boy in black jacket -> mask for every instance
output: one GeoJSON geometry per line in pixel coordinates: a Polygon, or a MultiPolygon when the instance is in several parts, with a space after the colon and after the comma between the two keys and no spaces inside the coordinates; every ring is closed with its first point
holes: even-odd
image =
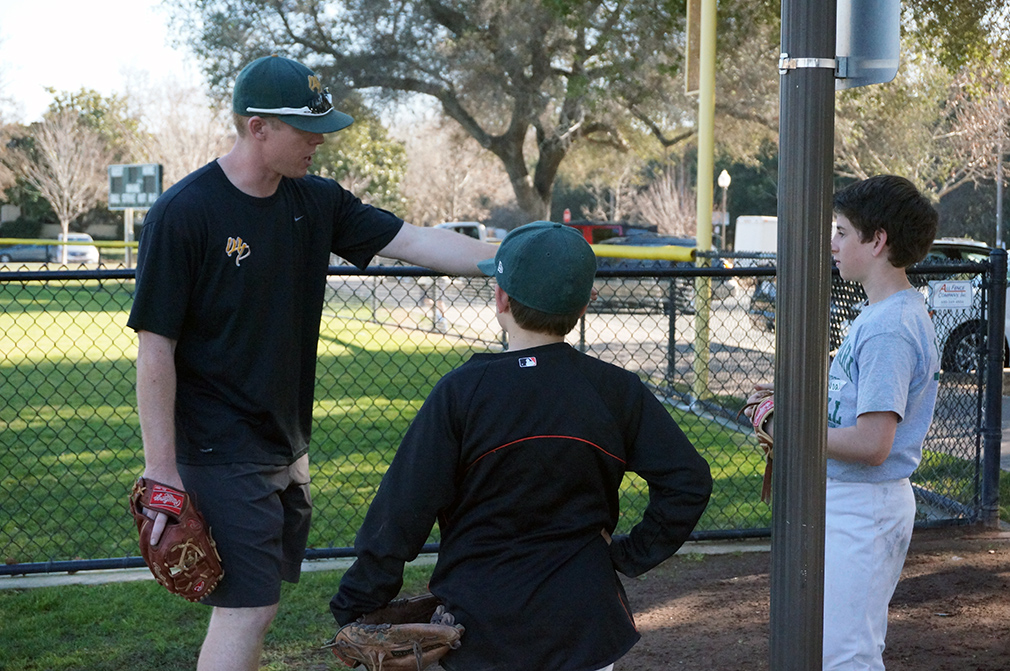
{"type": "Polygon", "coordinates": [[[617,571],[634,578],[672,556],[689,536],[708,503],[712,483],[709,467],[658,400],[633,373],[581,353],[563,342],[589,304],[596,267],[594,252],[577,231],[553,222],[535,222],[510,232],[493,258],[478,265],[497,280],[495,299],[498,320],[508,336],[509,350],[496,354],[478,354],[439,381],[414,420],[380,486],[355,541],[357,560],[345,574],[329,607],[340,626],[391,601],[401,589],[404,563],[416,558],[437,519],[442,537],[430,589],[466,629],[461,647],[441,660],[448,671],[486,671],[524,668],[557,671],[592,671],[609,668],[640,639],[617,571]],[[626,471],[635,472],[649,484],[650,500],[643,517],[627,537],[610,540],[618,521],[620,486],[626,471]]]}

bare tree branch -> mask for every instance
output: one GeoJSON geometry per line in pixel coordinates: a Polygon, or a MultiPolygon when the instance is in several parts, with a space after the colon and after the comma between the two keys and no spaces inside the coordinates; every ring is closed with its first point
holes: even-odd
{"type": "MultiPolygon", "coordinates": [[[[110,155],[102,138],[97,132],[81,123],[77,111],[65,110],[49,116],[43,122],[33,125],[30,138],[24,139],[10,150],[7,158],[13,171],[21,175],[49,202],[59,219],[64,236],[68,235],[70,222],[102,200],[107,182],[107,166],[110,162],[110,155]]],[[[63,261],[66,262],[66,247],[63,247],[63,261]]]]}
{"type": "Polygon", "coordinates": [[[655,181],[635,198],[634,204],[638,215],[645,221],[657,227],[658,232],[667,235],[687,237],[696,235],[697,223],[695,197],[684,174],[674,168],[655,181]]]}

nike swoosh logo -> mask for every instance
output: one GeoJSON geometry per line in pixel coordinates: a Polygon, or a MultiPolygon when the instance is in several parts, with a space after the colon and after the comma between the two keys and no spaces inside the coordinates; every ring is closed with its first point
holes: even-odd
{"type": "Polygon", "coordinates": [[[304,215],[300,215],[302,216],[295,217],[294,221],[297,222],[304,218],[304,215]]]}

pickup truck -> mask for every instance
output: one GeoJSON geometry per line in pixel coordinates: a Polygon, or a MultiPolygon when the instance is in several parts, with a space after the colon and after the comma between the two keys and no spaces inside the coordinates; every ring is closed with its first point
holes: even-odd
{"type": "Polygon", "coordinates": [[[503,230],[494,228],[488,229],[485,225],[478,222],[448,222],[439,224],[434,227],[452,230],[484,242],[493,242],[500,241],[504,234],[503,230]]]}

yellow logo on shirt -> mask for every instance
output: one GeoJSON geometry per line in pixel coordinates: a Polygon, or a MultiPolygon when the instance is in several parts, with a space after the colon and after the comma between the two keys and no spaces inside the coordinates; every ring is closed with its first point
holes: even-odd
{"type": "Polygon", "coordinates": [[[234,254],[236,266],[239,266],[241,261],[246,258],[251,254],[251,249],[249,245],[243,241],[241,237],[234,238],[230,237],[226,247],[226,255],[230,257],[234,254]]]}

